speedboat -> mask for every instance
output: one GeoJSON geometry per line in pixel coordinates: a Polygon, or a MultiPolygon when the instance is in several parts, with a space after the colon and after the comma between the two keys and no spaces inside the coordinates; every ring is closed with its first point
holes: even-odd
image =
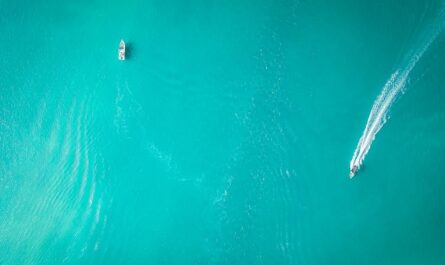
{"type": "Polygon", "coordinates": [[[123,40],[121,40],[119,45],[118,54],[118,59],[121,60],[125,60],[125,54],[126,50],[125,43],[123,40]]]}
{"type": "Polygon", "coordinates": [[[349,177],[352,178],[354,177],[359,169],[360,168],[356,165],[354,165],[350,170],[349,177]]]}

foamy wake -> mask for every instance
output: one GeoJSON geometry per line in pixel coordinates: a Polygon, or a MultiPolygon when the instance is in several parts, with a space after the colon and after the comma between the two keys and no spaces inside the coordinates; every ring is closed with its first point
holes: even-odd
{"type": "MultiPolygon", "coordinates": [[[[434,23],[429,35],[421,44],[419,49],[417,49],[409,59],[406,66],[395,71],[383,87],[382,91],[375,101],[370,113],[363,133],[359,140],[350,163],[350,168],[351,172],[355,167],[357,171],[361,166],[366,155],[367,154],[376,135],[387,121],[390,108],[399,94],[404,90],[410,73],[423,55],[442,30],[444,24],[443,22],[444,12],[442,11],[439,16],[439,22],[434,23]]],[[[352,178],[355,173],[349,176],[352,178]]]]}

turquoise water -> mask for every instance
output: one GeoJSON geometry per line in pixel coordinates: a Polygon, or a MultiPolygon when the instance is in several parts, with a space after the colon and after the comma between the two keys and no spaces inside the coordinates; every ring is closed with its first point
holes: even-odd
{"type": "Polygon", "coordinates": [[[1,1],[0,7],[0,264],[442,264],[445,260],[445,179],[445,127],[444,90],[445,33],[441,32],[444,1],[265,1],[70,1],[1,1]],[[390,118],[378,133],[356,177],[348,179],[350,162],[373,105],[387,82],[397,70],[410,68],[410,62],[431,39],[430,44],[420,56],[406,78],[403,89],[388,112],[390,118]],[[117,49],[120,38],[125,38],[129,47],[128,61],[117,61],[117,49]]]}

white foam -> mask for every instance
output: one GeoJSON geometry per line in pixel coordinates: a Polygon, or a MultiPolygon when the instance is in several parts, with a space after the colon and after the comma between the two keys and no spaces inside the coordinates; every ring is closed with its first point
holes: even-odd
{"type": "Polygon", "coordinates": [[[433,25],[428,32],[427,31],[429,37],[424,39],[419,46],[420,48],[414,51],[413,55],[410,57],[406,66],[399,69],[394,72],[384,86],[380,94],[375,101],[369,115],[366,126],[354,152],[353,156],[350,162],[350,171],[355,167],[360,168],[366,155],[367,154],[376,135],[387,121],[390,108],[399,94],[404,91],[410,73],[426,51],[442,30],[444,23],[444,11],[440,12],[439,18],[433,25]]]}

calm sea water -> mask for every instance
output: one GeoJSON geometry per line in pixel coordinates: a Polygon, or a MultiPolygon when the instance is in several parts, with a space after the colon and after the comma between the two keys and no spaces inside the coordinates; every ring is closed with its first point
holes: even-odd
{"type": "Polygon", "coordinates": [[[47,1],[0,0],[0,264],[443,264],[445,260],[445,108],[445,34],[440,33],[432,40],[431,30],[442,26],[443,1],[400,0],[376,1],[276,1],[47,1]],[[356,178],[348,179],[350,161],[374,101],[394,72],[407,67],[409,57],[431,39],[430,44],[408,75],[404,92],[391,107],[388,121],[378,134],[356,178]],[[117,61],[117,46],[122,37],[129,47],[128,61],[117,61]]]}

